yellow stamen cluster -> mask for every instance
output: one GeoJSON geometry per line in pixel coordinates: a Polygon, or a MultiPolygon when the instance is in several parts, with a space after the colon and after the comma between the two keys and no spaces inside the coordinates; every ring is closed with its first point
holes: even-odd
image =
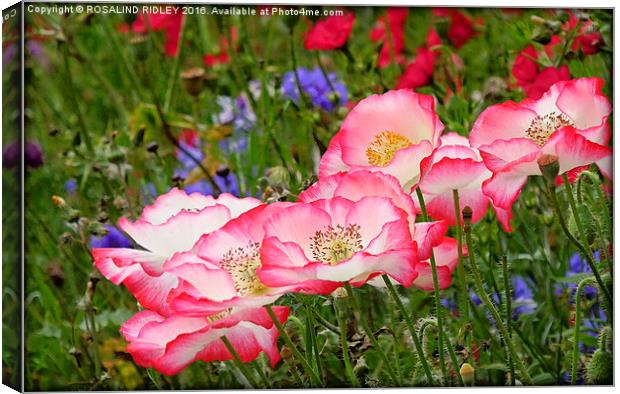
{"type": "Polygon", "coordinates": [[[544,116],[535,116],[526,132],[529,138],[533,140],[537,145],[542,146],[546,143],[552,134],[558,129],[564,126],[572,126],[573,124],[567,116],[562,113],[553,112],[544,116]]]}
{"type": "Polygon", "coordinates": [[[225,253],[220,264],[222,268],[229,272],[232,278],[236,290],[239,296],[244,296],[256,294],[266,289],[266,286],[261,283],[256,274],[256,269],[260,266],[259,243],[250,242],[246,247],[242,247],[234,248],[225,253]]]}
{"type": "Polygon", "coordinates": [[[359,232],[361,226],[354,224],[350,224],[345,227],[340,225],[332,226],[327,226],[322,230],[316,231],[315,235],[311,237],[311,243],[310,247],[314,259],[325,264],[334,265],[351,257],[355,252],[359,251],[363,248],[362,243],[362,238],[359,232]]]}
{"type": "Polygon", "coordinates": [[[397,151],[413,144],[407,137],[397,133],[389,131],[384,131],[375,136],[375,140],[370,144],[366,150],[366,154],[369,164],[375,166],[380,166],[382,167],[388,165],[397,151]]]}

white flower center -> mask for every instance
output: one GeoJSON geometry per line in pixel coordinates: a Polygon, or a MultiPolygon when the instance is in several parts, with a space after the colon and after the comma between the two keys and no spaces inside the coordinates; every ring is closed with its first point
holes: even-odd
{"type": "Polygon", "coordinates": [[[388,165],[398,150],[405,148],[413,144],[406,136],[390,131],[384,131],[375,136],[375,140],[367,147],[366,152],[367,159],[370,165],[382,167],[388,165]]]}
{"type": "Polygon", "coordinates": [[[530,139],[540,146],[543,146],[554,132],[558,129],[564,126],[572,126],[573,124],[571,120],[566,115],[562,113],[551,112],[551,113],[544,116],[537,116],[532,121],[529,127],[526,131],[526,133],[530,139]]]}
{"type": "Polygon", "coordinates": [[[260,265],[260,256],[259,251],[260,247],[260,243],[251,242],[245,247],[234,248],[225,253],[220,263],[221,267],[230,273],[236,290],[239,296],[255,295],[267,289],[267,287],[261,283],[256,274],[256,270],[260,265]]]}
{"type": "Polygon", "coordinates": [[[362,238],[359,232],[360,226],[356,224],[350,224],[345,227],[340,225],[332,226],[326,226],[323,230],[319,230],[311,238],[312,242],[310,246],[314,259],[325,264],[334,265],[349,258],[356,252],[362,249],[362,238]]]}

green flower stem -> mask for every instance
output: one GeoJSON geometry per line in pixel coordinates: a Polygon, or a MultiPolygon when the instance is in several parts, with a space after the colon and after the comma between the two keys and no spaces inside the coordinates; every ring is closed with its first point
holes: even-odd
{"type": "Polygon", "coordinates": [[[69,53],[66,45],[63,45],[63,60],[65,76],[68,86],[67,86],[72,105],[77,116],[79,124],[81,137],[85,144],[87,149],[90,153],[94,153],[94,149],[83,114],[80,108],[78,94],[75,87],[69,63],[69,53]]]}
{"type": "Polygon", "coordinates": [[[186,22],[187,18],[182,18],[180,30],[179,35],[179,39],[178,52],[174,58],[173,65],[168,81],[168,84],[164,98],[164,102],[163,106],[164,112],[168,112],[170,108],[176,84],[179,77],[179,73],[180,61],[184,44],[185,30],[186,22]]]}
{"type": "Polygon", "coordinates": [[[349,298],[354,310],[359,311],[359,319],[361,324],[373,347],[379,354],[384,364],[389,375],[392,380],[397,386],[401,386],[402,384],[400,380],[395,373],[389,360],[375,337],[373,332],[369,326],[363,313],[357,302],[350,284],[347,282],[345,282],[345,288],[348,294],[349,298]]]}
{"type": "Polygon", "coordinates": [[[532,385],[533,382],[522,360],[517,353],[513,342],[510,338],[507,328],[498,310],[496,309],[484,288],[482,278],[477,266],[471,234],[471,228],[466,223],[465,228],[465,237],[468,250],[468,254],[470,265],[469,267],[474,281],[475,290],[484,305],[491,313],[496,322],[496,325],[505,341],[511,358],[516,362],[516,366],[519,371],[521,380],[528,385],[532,385]]]}
{"type": "MultiPolygon", "coordinates": [[[[509,270],[507,257],[505,254],[502,258],[502,263],[504,284],[505,298],[505,316],[507,327],[508,334],[509,336],[507,340],[512,342],[512,309],[510,273],[509,270]]],[[[507,352],[507,355],[510,372],[510,385],[515,387],[515,374],[514,361],[510,352],[507,352]]]]}
{"type": "Polygon", "coordinates": [[[313,367],[317,372],[321,381],[321,385],[324,385],[323,381],[323,377],[322,368],[316,336],[316,322],[314,318],[314,310],[305,303],[304,308],[306,313],[307,319],[308,324],[311,329],[310,336],[310,347],[313,360],[313,367]]]}
{"type": "Polygon", "coordinates": [[[309,377],[311,381],[317,387],[321,386],[320,380],[315,371],[311,367],[307,360],[300,352],[289,336],[284,327],[280,322],[277,317],[271,306],[267,304],[266,309],[276,327],[283,339],[286,345],[293,354],[296,359],[301,363],[304,370],[309,377]]]}
{"type": "Polygon", "coordinates": [[[415,348],[425,373],[430,387],[435,385],[430,368],[425,357],[420,339],[414,327],[414,324],[411,317],[406,310],[395,289],[388,277],[384,274],[382,277],[386,285],[391,296],[404,319],[411,336],[414,342],[415,348]]]}
{"type": "Polygon", "coordinates": [[[456,224],[456,233],[458,253],[457,276],[458,282],[460,289],[459,294],[460,308],[459,308],[464,318],[464,325],[469,324],[469,313],[468,290],[466,282],[464,270],[462,264],[463,264],[462,241],[462,232],[461,213],[458,190],[454,189],[453,194],[456,224]]]}
{"type": "Polygon", "coordinates": [[[247,368],[234,348],[230,342],[226,337],[227,336],[222,336],[221,339],[224,344],[233,357],[236,366],[246,378],[252,387],[253,388],[260,388],[253,376],[247,368]]]}
{"type": "Polygon", "coordinates": [[[593,254],[586,241],[581,222],[574,199],[571,186],[567,176],[563,173],[563,177],[566,187],[566,193],[568,197],[572,212],[575,218],[576,223],[582,239],[582,243],[574,237],[568,228],[562,211],[560,208],[555,191],[554,186],[551,182],[547,181],[548,192],[553,206],[555,210],[561,226],[566,235],[578,248],[586,259],[593,273],[598,285],[605,297],[610,307],[613,305],[613,300],[607,289],[603,283],[593,258],[593,254]]]}
{"type": "MultiPolygon", "coordinates": [[[[439,358],[443,380],[447,383],[448,375],[445,360],[444,352],[446,347],[444,344],[444,338],[451,349],[451,345],[445,336],[445,333],[443,327],[443,313],[441,303],[436,262],[434,252],[431,251],[431,256],[430,260],[433,280],[434,296],[435,306],[437,317],[437,327],[439,332],[438,336],[439,358]]],[[[423,195],[420,189],[416,187],[416,191],[424,221],[429,221],[429,219],[426,208],[423,195]]],[[[454,364],[454,369],[462,385],[462,378],[460,375],[459,366],[456,360],[452,360],[454,364]]],[[[453,349],[450,353],[451,357],[453,354],[453,349]]]]}
{"type": "Polygon", "coordinates": [[[346,371],[351,381],[352,387],[361,387],[360,383],[358,379],[353,370],[349,354],[347,336],[347,331],[346,320],[343,311],[336,307],[336,303],[340,301],[337,299],[333,300],[334,311],[336,315],[338,323],[340,339],[342,353],[346,371]]]}
{"type": "Polygon", "coordinates": [[[581,319],[581,295],[584,287],[594,282],[592,278],[590,277],[582,280],[578,285],[575,294],[575,314],[573,347],[572,351],[571,372],[571,385],[576,385],[577,371],[577,364],[579,356],[579,342],[581,319]]]}

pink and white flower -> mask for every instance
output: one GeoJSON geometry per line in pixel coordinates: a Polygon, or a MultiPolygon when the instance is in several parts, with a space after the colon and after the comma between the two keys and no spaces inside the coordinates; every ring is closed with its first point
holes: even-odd
{"type": "Polygon", "coordinates": [[[519,103],[510,101],[487,108],[477,119],[470,134],[470,141],[473,146],[478,148],[487,167],[493,172],[493,176],[483,184],[483,192],[491,198],[495,206],[509,210],[517,198],[529,175],[542,175],[536,161],[542,154],[558,156],[561,174],[581,166],[596,163],[606,177],[610,178],[612,149],[607,144],[610,138],[610,130],[608,119],[611,112],[611,106],[607,98],[602,93],[603,80],[596,78],[582,78],[555,83],[539,100],[526,99],[519,103]]]}
{"type": "Polygon", "coordinates": [[[95,265],[104,276],[117,285],[123,283],[143,307],[166,314],[168,310],[167,298],[171,289],[178,285],[177,275],[164,271],[163,267],[165,262],[173,257],[176,253],[189,251],[202,235],[214,231],[242,213],[262,203],[254,198],[238,198],[225,193],[216,198],[198,193],[187,194],[181,190],[174,188],[167,193],[157,198],[153,205],[145,207],[139,219],[132,223],[126,218],[120,218],[119,227],[130,236],[144,250],[124,248],[95,248],[91,251],[95,265]]]}
{"type": "Polygon", "coordinates": [[[325,177],[343,171],[358,170],[363,169],[374,172],[378,171],[395,176],[406,190],[418,181],[420,161],[430,154],[437,144],[444,127],[434,110],[435,103],[433,97],[406,90],[393,90],[381,95],[372,95],[359,102],[345,118],[339,131],[332,139],[326,152],[322,158],[319,167],[319,177],[325,177]]]}
{"type": "Polygon", "coordinates": [[[211,315],[224,311],[265,305],[274,302],[283,294],[289,292],[300,292],[314,294],[329,294],[337,288],[338,284],[322,281],[313,281],[285,286],[270,287],[261,282],[257,274],[257,270],[261,264],[260,251],[264,236],[263,224],[270,218],[295,203],[276,203],[257,207],[230,221],[221,228],[200,238],[191,252],[177,254],[165,263],[163,268],[165,272],[175,275],[180,283],[169,293],[168,302],[173,313],[180,313],[184,315],[199,316],[211,315]]]}
{"type": "MultiPolygon", "coordinates": [[[[199,360],[206,362],[230,360],[234,359],[220,338],[225,335],[243,362],[251,362],[263,351],[268,357],[272,367],[281,359],[277,346],[278,331],[265,308],[252,308],[233,314],[224,313],[207,317],[193,317],[178,315],[164,316],[149,310],[141,311],[123,324],[120,331],[129,343],[127,350],[132,356],[137,364],[146,368],[153,368],[166,375],[175,375],[192,363],[199,360]]],[[[282,323],[286,321],[289,311],[287,307],[272,307],[278,320],[282,323]]]]}
{"type": "MultiPolygon", "coordinates": [[[[493,175],[485,165],[478,150],[470,146],[468,139],[453,132],[442,135],[440,142],[440,146],[434,150],[433,154],[422,161],[420,167],[421,177],[417,186],[422,193],[428,213],[432,218],[445,220],[449,226],[456,226],[456,218],[453,191],[458,190],[460,209],[468,205],[473,211],[472,222],[475,223],[484,217],[488,209],[489,199],[482,191],[482,183],[493,175]]],[[[493,206],[499,220],[506,231],[510,231],[510,225],[511,211],[493,206]]],[[[417,200],[415,193],[413,197],[417,200]]]]}
{"type": "MultiPolygon", "coordinates": [[[[352,201],[358,201],[365,197],[388,197],[395,206],[403,210],[407,215],[411,237],[416,244],[418,263],[414,266],[417,273],[413,284],[424,290],[432,290],[432,279],[429,260],[433,250],[436,259],[440,288],[445,288],[449,286],[451,273],[458,262],[457,245],[455,240],[444,236],[448,229],[446,221],[440,220],[433,222],[416,222],[416,208],[411,196],[404,192],[397,179],[389,175],[378,172],[372,172],[365,170],[353,171],[355,172],[340,173],[323,178],[300,194],[299,199],[304,202],[309,203],[322,199],[337,197],[342,197],[352,201]]],[[[384,286],[383,279],[375,278],[368,281],[371,285],[380,287],[384,286]]]]}
{"type": "Polygon", "coordinates": [[[264,223],[265,237],[260,251],[262,264],[258,271],[258,275],[262,282],[270,286],[300,285],[315,281],[342,282],[348,281],[354,286],[361,286],[373,277],[384,273],[402,285],[409,287],[416,276],[415,265],[417,258],[416,245],[411,238],[406,212],[396,206],[391,199],[383,197],[365,197],[356,202],[340,197],[297,204],[276,213],[264,223]]]}

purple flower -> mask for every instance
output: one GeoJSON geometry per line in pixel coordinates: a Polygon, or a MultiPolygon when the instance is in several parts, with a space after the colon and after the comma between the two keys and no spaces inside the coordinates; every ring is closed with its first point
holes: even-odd
{"type": "Polygon", "coordinates": [[[250,132],[254,127],[256,123],[256,117],[252,109],[248,99],[243,95],[238,96],[240,97],[234,98],[227,96],[217,96],[216,101],[221,110],[219,114],[215,115],[213,121],[220,124],[231,124],[235,133],[250,132]]]}
{"type": "Polygon", "coordinates": [[[74,193],[77,188],[77,181],[74,179],[70,179],[65,182],[65,188],[66,192],[70,194],[74,193]]]}
{"type": "Polygon", "coordinates": [[[6,67],[7,63],[11,62],[15,57],[18,51],[18,48],[16,44],[12,44],[7,46],[3,49],[3,66],[6,67]]]}
{"type": "MultiPolygon", "coordinates": [[[[240,195],[238,183],[234,175],[229,170],[217,171],[213,179],[222,192],[226,192],[238,196],[240,195]]],[[[177,158],[182,167],[175,171],[175,175],[187,179],[190,172],[197,168],[197,163],[181,150],[177,150],[177,158]]],[[[206,180],[198,180],[200,181],[185,185],[184,189],[187,193],[198,192],[207,195],[213,195],[214,191],[212,185],[206,180]]],[[[195,158],[201,162],[204,160],[204,154],[201,148],[202,143],[198,138],[191,144],[184,141],[179,141],[179,144],[195,158]]],[[[223,148],[222,143],[219,147],[223,148]]]]}
{"type": "MultiPolygon", "coordinates": [[[[570,277],[579,274],[588,274],[592,272],[586,260],[582,258],[579,253],[574,253],[570,258],[568,264],[568,270],[566,273],[566,277],[570,277]]],[[[563,289],[567,288],[570,289],[572,299],[578,285],[577,283],[564,283],[556,285],[555,290],[556,295],[562,295],[563,289]]],[[[588,285],[584,288],[583,293],[587,299],[592,299],[598,294],[597,287],[588,285]]],[[[594,259],[598,262],[600,261],[600,251],[596,250],[593,254],[594,259]]]]}
{"type": "MultiPolygon", "coordinates": [[[[533,293],[525,278],[516,275],[512,280],[512,299],[511,297],[512,315],[513,319],[518,319],[519,316],[523,314],[528,314],[533,313],[537,305],[533,298],[533,293]]],[[[479,296],[472,290],[470,290],[470,298],[475,305],[481,305],[482,302],[479,296]]],[[[490,296],[497,305],[500,305],[502,301],[496,292],[493,292],[490,296]]],[[[492,318],[489,314],[488,318],[492,320],[492,318]]]]}
{"type": "Polygon", "coordinates": [[[49,66],[49,60],[41,44],[34,40],[29,40],[26,42],[26,46],[29,55],[33,57],[36,61],[38,63],[46,70],[49,66]]]}
{"type": "MultiPolygon", "coordinates": [[[[26,167],[35,168],[40,167],[44,161],[43,153],[39,144],[38,143],[26,141],[24,148],[24,162],[26,167]]],[[[6,168],[14,168],[18,166],[20,162],[20,154],[21,146],[20,142],[13,142],[6,147],[3,153],[3,166],[6,168]]]]}
{"type": "Polygon", "coordinates": [[[133,248],[132,242],[122,233],[113,226],[109,225],[105,225],[105,227],[108,232],[108,234],[98,237],[92,237],[90,243],[90,248],[133,248]]]}
{"type": "Polygon", "coordinates": [[[322,108],[327,111],[332,111],[338,107],[345,105],[347,101],[347,91],[345,86],[342,82],[338,81],[335,73],[329,73],[326,78],[321,69],[317,67],[312,70],[301,67],[296,70],[297,75],[292,71],[288,72],[284,75],[282,87],[283,94],[296,102],[299,102],[300,94],[297,84],[298,77],[301,88],[311,99],[314,106],[322,108]]]}
{"type": "Polygon", "coordinates": [[[513,292],[513,319],[517,319],[521,314],[528,314],[532,313],[535,309],[537,305],[533,298],[533,294],[531,289],[524,278],[517,276],[512,280],[513,292]]]}

